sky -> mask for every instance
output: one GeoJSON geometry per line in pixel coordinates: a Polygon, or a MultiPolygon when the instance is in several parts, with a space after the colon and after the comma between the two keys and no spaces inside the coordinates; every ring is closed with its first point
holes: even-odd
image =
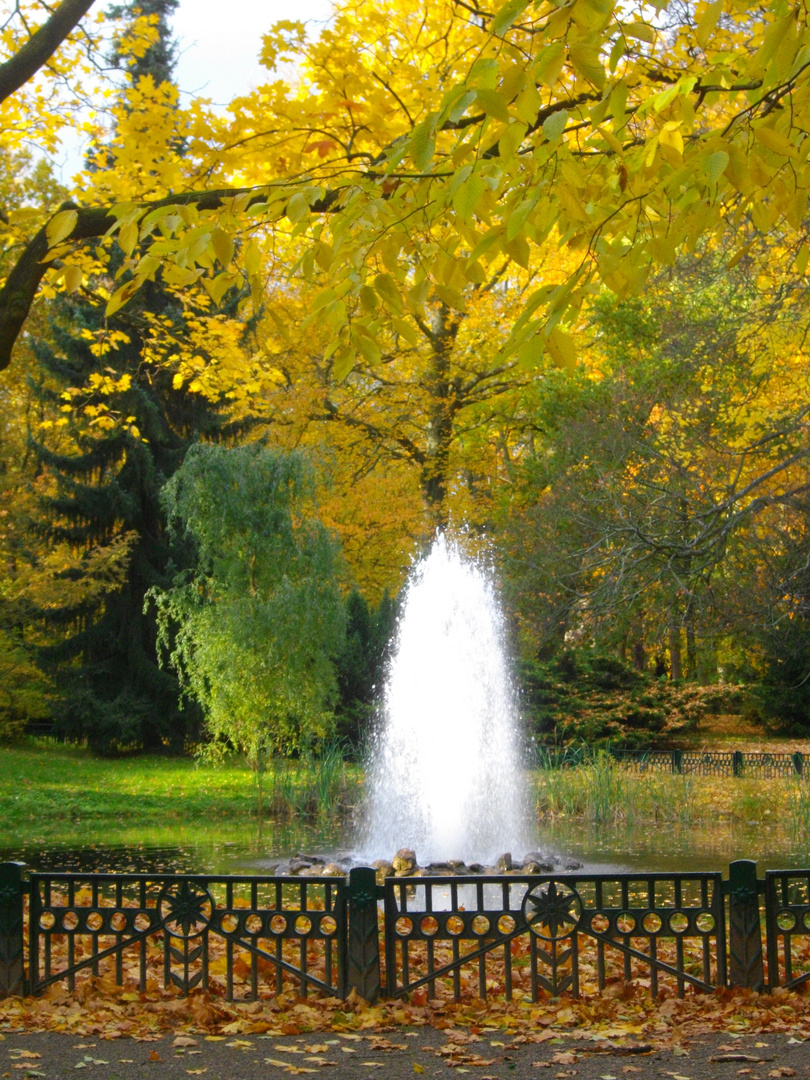
{"type": "Polygon", "coordinates": [[[174,32],[178,41],[180,56],[177,69],[177,80],[181,91],[208,97],[218,104],[224,104],[237,94],[256,85],[266,77],[257,60],[261,45],[261,36],[268,31],[274,22],[284,19],[312,22],[312,29],[317,33],[317,24],[329,17],[330,0],[230,0],[182,0],[174,20],[174,32]]]}
{"type": "MultiPolygon", "coordinates": [[[[182,93],[210,98],[213,103],[224,106],[230,99],[263,82],[267,74],[258,62],[262,36],[278,20],[287,19],[307,22],[314,34],[328,17],[331,7],[329,0],[239,0],[182,0],[172,25],[178,45],[177,83],[182,93]]],[[[73,137],[65,137],[62,150],[54,162],[57,174],[66,182],[81,169],[84,153],[83,139],[77,134],[73,137]]]]}

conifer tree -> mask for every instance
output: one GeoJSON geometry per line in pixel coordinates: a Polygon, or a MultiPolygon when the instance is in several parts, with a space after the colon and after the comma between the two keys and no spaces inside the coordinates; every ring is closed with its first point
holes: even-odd
{"type": "MultiPolygon", "coordinates": [[[[178,749],[194,734],[200,716],[192,704],[181,711],[176,676],[158,665],[153,614],[144,614],[144,595],[150,587],[167,587],[182,552],[171,549],[159,500],[160,487],[178,469],[193,442],[224,437],[225,424],[220,410],[178,383],[171,370],[150,363],[146,347],[150,322],[157,316],[181,336],[184,331],[185,309],[165,286],[154,284],[132,308],[112,319],[105,319],[104,297],[89,290],[53,301],[50,338],[34,343],[43,374],[38,393],[57,405],[65,387],[81,388],[83,392],[67,423],[74,449],[60,454],[38,444],[39,461],[54,477],[55,491],[47,500],[50,535],[89,551],[130,536],[132,547],[126,582],[106,598],[47,611],[48,621],[64,627],[62,642],[43,651],[46,665],[57,672],[63,694],[56,711],[56,731],[64,737],[84,739],[99,752],[170,745],[178,749]]],[[[167,23],[177,0],[143,0],[124,9],[129,15],[157,15],[159,38],[143,55],[126,60],[127,78],[133,82],[150,75],[156,84],[170,78],[175,54],[167,23]]]]}

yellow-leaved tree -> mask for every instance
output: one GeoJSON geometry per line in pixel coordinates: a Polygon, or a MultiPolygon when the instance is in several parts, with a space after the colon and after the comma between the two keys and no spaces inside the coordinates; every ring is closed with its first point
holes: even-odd
{"type": "Polygon", "coordinates": [[[547,352],[559,364],[572,362],[577,313],[597,280],[623,295],[640,288],[655,265],[672,263],[680,251],[732,230],[741,240],[733,259],[755,249],[758,235],[785,236],[800,267],[805,263],[804,220],[808,184],[806,143],[809,29],[805,9],[777,0],[752,8],[739,0],[695,3],[619,4],[604,0],[508,0],[494,12],[453,2],[404,4],[392,1],[339,6],[329,31],[308,43],[299,24],[281,24],[265,39],[265,60],[270,67],[294,54],[299,63],[295,84],[279,79],[234,103],[229,118],[199,116],[188,145],[189,163],[180,188],[157,199],[149,186],[121,200],[64,209],[30,240],[0,294],[0,361],[5,363],[50,259],[68,260],[87,238],[122,237],[125,250],[136,240],[109,305],[113,312],[145,281],[161,273],[207,281],[217,300],[244,274],[261,300],[266,244],[286,259],[290,244],[302,251],[302,270],[327,275],[316,303],[328,328],[330,356],[339,375],[380,352],[381,324],[418,300],[425,286],[452,310],[462,310],[464,282],[486,281],[502,258],[528,262],[527,249],[567,250],[577,255],[564,280],[527,291],[501,350],[530,370],[547,352]],[[363,307],[370,290],[381,312],[363,307]]]}

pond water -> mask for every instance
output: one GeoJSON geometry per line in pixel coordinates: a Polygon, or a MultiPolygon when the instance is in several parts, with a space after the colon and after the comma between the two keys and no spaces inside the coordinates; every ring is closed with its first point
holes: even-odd
{"type": "MultiPolygon", "coordinates": [[[[270,874],[278,863],[298,853],[348,857],[352,851],[352,826],[335,822],[318,826],[297,822],[283,825],[270,824],[260,831],[254,826],[223,828],[172,827],[132,831],[86,828],[41,838],[9,838],[0,845],[0,861],[19,859],[38,870],[176,872],[270,874]]],[[[648,870],[657,871],[725,870],[733,859],[750,858],[757,860],[760,874],[769,869],[810,866],[810,843],[793,841],[786,830],[770,824],[721,822],[708,826],[679,827],[668,824],[629,829],[614,826],[601,828],[576,822],[547,822],[538,835],[537,850],[580,859],[585,869],[595,872],[648,870]]],[[[512,851],[516,859],[525,853],[512,851]]]]}

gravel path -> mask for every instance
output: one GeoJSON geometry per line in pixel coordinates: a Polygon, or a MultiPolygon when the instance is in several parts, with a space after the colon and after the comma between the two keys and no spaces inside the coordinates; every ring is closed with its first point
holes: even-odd
{"type": "Polygon", "coordinates": [[[687,1040],[675,1048],[657,1049],[634,1041],[555,1038],[537,1043],[497,1034],[470,1037],[465,1029],[436,1030],[424,1027],[358,1035],[316,1034],[292,1037],[248,1036],[242,1038],[189,1035],[166,1036],[154,1041],[86,1039],[59,1033],[6,1033],[0,1042],[0,1079],[11,1080],[40,1077],[46,1080],[141,1080],[183,1080],[198,1075],[207,1080],[281,1080],[289,1076],[319,1075],[330,1080],[360,1080],[376,1076],[398,1080],[431,1080],[465,1074],[468,1080],[508,1080],[531,1077],[540,1080],[659,1080],[768,1080],[780,1077],[810,1077],[810,1042],[800,1042],[783,1033],[734,1037],[720,1033],[687,1040]]]}

